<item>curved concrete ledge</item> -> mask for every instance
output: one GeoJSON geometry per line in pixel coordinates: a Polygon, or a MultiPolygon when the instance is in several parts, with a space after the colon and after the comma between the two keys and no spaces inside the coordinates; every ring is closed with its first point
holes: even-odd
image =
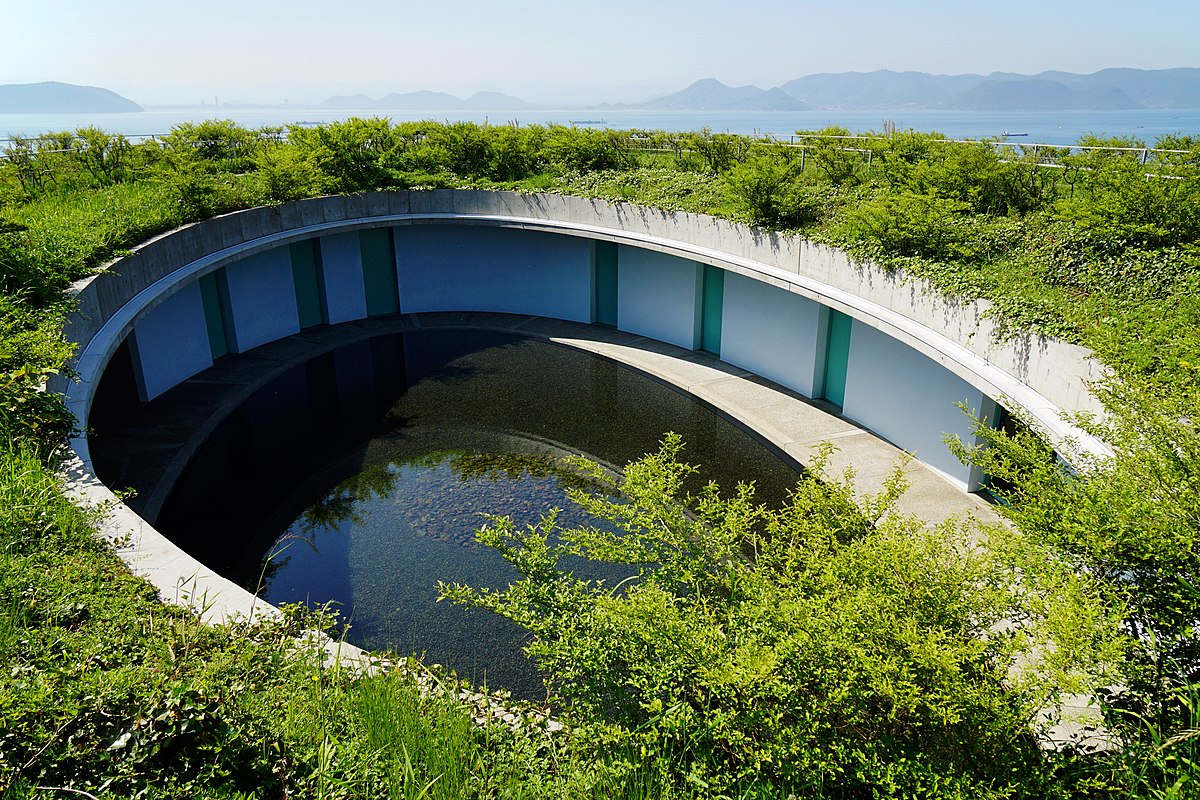
{"type": "MultiPolygon", "coordinates": [[[[962,505],[980,507],[960,491],[974,486],[979,477],[946,457],[943,434],[969,435],[970,426],[952,404],[963,403],[987,418],[1001,397],[1019,405],[1062,441],[1100,454],[1105,448],[1061,419],[1064,412],[1099,410],[1087,387],[1102,372],[1084,349],[1038,336],[996,343],[984,303],[960,303],[938,296],[930,287],[799,238],[767,233],[715,218],[556,195],[440,190],[320,198],[225,215],[158,236],[74,288],[79,307],[66,332],[79,346],[77,383],[55,385],[85,428],[98,381],[123,345],[146,399],[207,368],[225,352],[242,352],[317,325],[371,317],[439,312],[502,312],[529,319],[555,317],[558,325],[603,323],[642,343],[630,351],[617,341],[603,344],[603,354],[647,370],[645,353],[657,353],[663,374],[680,373],[674,381],[755,428],[802,461],[814,437],[790,433],[805,415],[780,400],[777,388],[752,400],[706,379],[691,385],[688,370],[715,356],[732,367],[732,387],[764,386],[761,376],[803,396],[831,398],[848,429],[868,428],[919,457],[958,485],[962,505]],[[780,406],[770,418],[743,413],[747,405],[780,406]]],[[[80,500],[111,507],[111,536],[133,535],[139,544],[127,555],[172,600],[198,591],[217,617],[253,612],[255,600],[185,555],[114,498],[92,475],[87,437],[75,439],[68,474],[80,500]]],[[[584,335],[574,346],[601,347],[584,335]]]]}
{"type": "Polygon", "coordinates": [[[224,361],[179,385],[192,397],[203,395],[204,405],[189,401],[187,425],[165,424],[158,415],[138,419],[133,425],[149,427],[149,433],[138,435],[138,448],[163,456],[130,466],[122,478],[140,489],[129,505],[143,518],[154,521],[180,476],[212,432],[237,408],[263,386],[304,361],[363,340],[384,335],[414,331],[455,329],[499,331],[577,349],[623,364],[690,395],[759,436],[785,457],[803,465],[820,445],[828,442],[838,448],[830,461],[833,472],[853,467],[859,492],[876,493],[895,466],[901,462],[911,487],[896,507],[934,525],[952,516],[970,515],[991,520],[998,518],[985,500],[962,491],[916,459],[906,459],[903,450],[843,418],[825,403],[808,399],[712,356],[604,327],[539,317],[485,312],[446,312],[395,316],[316,329],[259,347],[240,360],[224,361]]]}
{"type": "Polygon", "coordinates": [[[69,393],[77,416],[85,420],[94,381],[120,343],[139,320],[194,280],[245,258],[316,237],[374,228],[426,225],[486,226],[557,234],[609,242],[706,264],[813,301],[845,314],[930,359],[991,398],[1008,397],[1040,422],[1059,441],[1075,440],[1090,452],[1103,453],[1105,448],[1062,420],[1063,412],[1102,410],[1087,387],[1104,373],[1084,348],[1031,334],[999,342],[985,302],[959,302],[939,296],[927,283],[855,261],[839,251],[795,237],[772,234],[715,218],[556,195],[525,195],[503,192],[437,190],[432,192],[399,192],[323,198],[229,214],[157,237],[111,265],[109,271],[76,285],[79,311],[68,324],[68,335],[82,346],[76,369],[85,381],[69,393]]]}
{"type": "MultiPolygon", "coordinates": [[[[376,335],[422,329],[487,329],[514,333],[589,352],[633,368],[693,396],[751,430],[786,455],[804,464],[823,443],[837,448],[828,466],[834,475],[853,468],[859,493],[878,493],[895,466],[901,465],[910,488],[897,502],[897,510],[935,524],[952,517],[998,520],[988,503],[976,495],[966,493],[917,459],[908,459],[900,448],[837,415],[832,409],[740,369],[732,368],[713,356],[612,329],[540,317],[474,312],[409,315],[350,323],[270,343],[252,351],[253,369],[235,365],[223,374],[218,366],[196,377],[199,383],[221,385],[223,398],[188,437],[158,477],[160,482],[138,501],[146,517],[152,520],[193,452],[222,420],[261,385],[309,357],[376,335]]],[[[142,516],[117,498],[76,454],[65,465],[68,492],[86,507],[104,509],[100,532],[135,571],[156,586],[164,600],[189,607],[214,624],[278,611],[178,548],[142,516]]],[[[346,652],[360,659],[362,652],[350,646],[346,652]]],[[[157,450],[165,443],[154,441],[157,450]]]]}

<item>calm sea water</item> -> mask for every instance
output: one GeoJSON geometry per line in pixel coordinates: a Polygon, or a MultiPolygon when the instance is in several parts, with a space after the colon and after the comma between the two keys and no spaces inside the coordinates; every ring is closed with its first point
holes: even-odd
{"type": "Polygon", "coordinates": [[[179,123],[217,118],[230,119],[249,127],[338,121],[351,117],[385,116],[397,122],[429,119],[498,124],[587,123],[590,127],[677,131],[711,130],[750,135],[771,135],[785,140],[798,130],[812,130],[840,124],[854,132],[880,131],[887,125],[922,131],[936,131],[952,138],[991,138],[1014,133],[1027,134],[1013,140],[1024,143],[1072,144],[1085,134],[1132,137],[1151,145],[1163,134],[1200,134],[1200,109],[1166,109],[1107,111],[1051,111],[995,112],[882,110],[878,111],[735,112],[601,110],[474,111],[466,112],[434,111],[381,112],[377,111],[335,111],[294,107],[267,109],[210,108],[160,109],[137,113],[101,114],[0,114],[0,137],[27,136],[94,125],[130,137],[161,135],[179,123]]]}

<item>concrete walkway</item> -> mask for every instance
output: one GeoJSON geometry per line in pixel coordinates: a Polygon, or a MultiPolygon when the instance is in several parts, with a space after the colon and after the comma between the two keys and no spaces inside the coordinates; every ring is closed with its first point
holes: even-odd
{"type": "MultiPolygon", "coordinates": [[[[899,510],[931,523],[969,515],[988,521],[999,519],[989,504],[977,495],[968,494],[917,459],[906,457],[902,450],[839,415],[835,407],[823,401],[812,401],[754,374],[722,362],[714,356],[609,328],[539,317],[479,312],[440,312],[366,320],[304,332],[225,360],[171,390],[170,416],[161,415],[153,404],[134,410],[136,421],[119,436],[136,437],[138,456],[108,470],[115,487],[136,486],[140,492],[126,504],[145,519],[154,521],[177,479],[213,429],[260,386],[305,359],[369,337],[424,328],[476,328],[511,332],[587,351],[631,367],[689,393],[754,432],[800,464],[808,462],[819,445],[828,441],[837,449],[829,465],[834,474],[853,467],[860,492],[877,492],[896,464],[901,463],[910,487],[898,503],[899,510]]],[[[104,449],[108,452],[123,450],[120,438],[109,438],[104,449]]]]}
{"type": "MultiPolygon", "coordinates": [[[[153,455],[123,466],[126,483],[150,488],[109,512],[102,534],[119,545],[117,550],[131,568],[151,581],[166,600],[193,606],[209,621],[274,611],[247,591],[199,566],[143,520],[154,518],[175,481],[209,433],[254,390],[302,360],[373,336],[429,328],[477,328],[512,332],[588,351],[627,365],[697,397],[749,428],[803,465],[822,441],[839,448],[829,465],[835,473],[852,466],[860,492],[875,492],[905,454],[887,441],[841,417],[829,403],[811,400],[709,355],[608,328],[537,317],[477,312],[443,312],[358,321],[306,332],[261,347],[221,363],[173,389],[189,409],[186,420],[144,417],[139,450],[153,455]]],[[[964,492],[918,460],[910,458],[903,468],[910,485],[897,508],[934,524],[951,517],[996,521],[1000,518],[984,499],[964,492]]],[[[1096,712],[1082,696],[1068,700],[1053,716],[1063,720],[1049,732],[1047,747],[1080,733],[1084,721],[1096,724],[1096,712]]],[[[109,494],[76,462],[72,483],[77,499],[92,503],[109,494]]],[[[369,654],[342,644],[341,659],[370,661],[369,654]]]]}
{"type": "MultiPolygon", "coordinates": [[[[907,458],[904,452],[885,440],[839,415],[836,408],[827,402],[811,400],[766,379],[720,361],[708,353],[688,350],[637,335],[594,326],[530,317],[504,328],[598,354],[629,366],[694,395],[756,433],[803,465],[809,461],[819,445],[829,441],[837,450],[829,465],[834,474],[853,467],[860,492],[877,492],[894,466],[907,458]]],[[[989,504],[979,496],[966,493],[917,459],[909,459],[903,468],[911,487],[898,504],[900,511],[910,513],[934,524],[950,517],[970,515],[987,520],[999,519],[989,504]]],[[[422,324],[454,324],[453,315],[438,314],[422,324]]],[[[487,319],[472,320],[473,324],[487,323],[487,319]]]]}

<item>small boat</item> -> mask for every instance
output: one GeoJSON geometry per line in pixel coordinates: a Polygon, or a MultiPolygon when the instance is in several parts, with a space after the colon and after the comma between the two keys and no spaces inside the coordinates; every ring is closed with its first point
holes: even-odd
{"type": "Polygon", "coordinates": [[[569,120],[571,125],[598,125],[607,124],[606,120],[600,119],[602,120],[569,120]]]}
{"type": "Polygon", "coordinates": [[[1002,136],[1007,138],[1014,137],[1025,137],[1029,135],[1027,132],[1014,132],[1004,131],[1002,136]]]}

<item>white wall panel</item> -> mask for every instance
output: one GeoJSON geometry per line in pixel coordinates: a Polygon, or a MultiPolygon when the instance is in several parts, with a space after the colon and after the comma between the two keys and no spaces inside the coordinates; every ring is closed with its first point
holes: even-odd
{"type": "Polygon", "coordinates": [[[621,245],[618,250],[618,328],[692,349],[698,346],[700,321],[698,311],[701,288],[701,267],[696,262],[653,251],[621,245]]]}
{"type": "Polygon", "coordinates": [[[883,436],[963,486],[972,481],[972,470],[958,461],[945,445],[943,437],[954,433],[969,443],[974,441],[971,420],[955,405],[964,402],[977,413],[984,409],[985,398],[981,392],[925,356],[869,326],[856,322],[852,332],[843,414],[883,436]]]}
{"type": "Polygon", "coordinates": [[[819,366],[823,366],[823,336],[820,304],[787,291],[728,271],[724,278],[724,292],[722,310],[721,359],[727,362],[742,367],[810,397],[816,394],[820,377],[819,366]]]}

